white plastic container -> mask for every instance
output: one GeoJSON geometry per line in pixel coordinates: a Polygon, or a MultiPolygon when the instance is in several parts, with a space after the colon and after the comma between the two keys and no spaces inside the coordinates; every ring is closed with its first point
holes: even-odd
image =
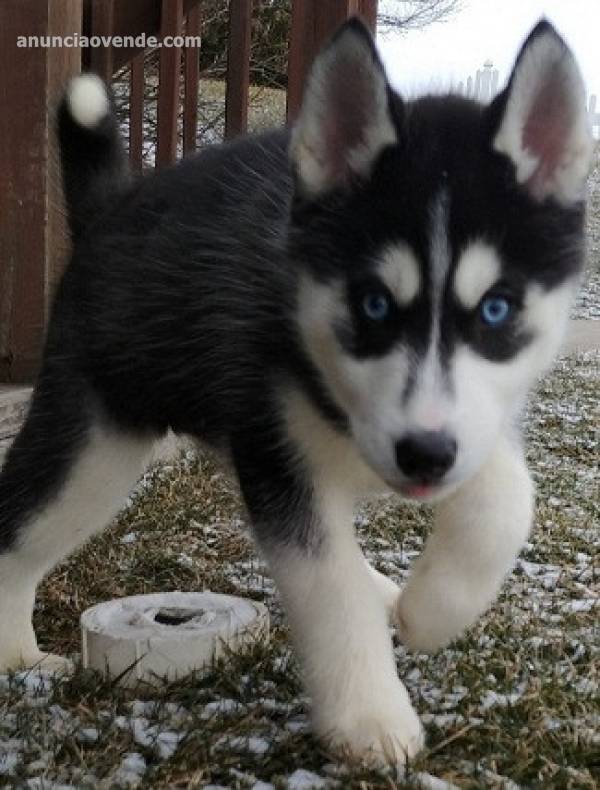
{"type": "Polygon", "coordinates": [[[230,651],[235,651],[258,640],[267,640],[269,632],[269,616],[265,606],[253,600],[208,592],[196,593],[171,592],[134,596],[112,600],[93,606],[81,615],[83,667],[96,669],[124,685],[132,686],[141,681],[152,683],[183,677],[191,672],[209,668],[215,660],[230,651]]]}

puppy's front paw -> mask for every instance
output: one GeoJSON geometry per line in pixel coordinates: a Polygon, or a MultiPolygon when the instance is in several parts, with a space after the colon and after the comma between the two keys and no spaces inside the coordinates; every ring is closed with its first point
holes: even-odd
{"type": "Polygon", "coordinates": [[[22,671],[37,672],[46,674],[61,675],[69,675],[73,673],[74,669],[74,665],[72,661],[65,657],[50,653],[46,653],[36,649],[35,651],[18,657],[6,658],[0,662],[0,672],[14,671],[15,672],[22,671]]]}
{"type": "Polygon", "coordinates": [[[72,675],[75,669],[73,661],[66,657],[51,653],[40,652],[40,656],[35,665],[29,664],[30,668],[32,665],[37,670],[44,673],[63,676],[72,675]]]}
{"type": "Polygon", "coordinates": [[[336,705],[326,710],[317,708],[314,713],[314,723],[316,732],[332,746],[341,752],[355,758],[378,763],[391,763],[403,765],[418,753],[424,744],[424,734],[422,726],[403,686],[398,682],[385,694],[377,694],[359,703],[357,698],[352,698],[346,706],[336,705]]]}
{"type": "Polygon", "coordinates": [[[432,652],[441,648],[461,633],[464,628],[470,624],[469,617],[464,613],[457,596],[453,596],[451,601],[442,602],[419,588],[409,586],[397,599],[392,616],[392,623],[396,628],[401,641],[410,649],[417,652],[432,652]]]}

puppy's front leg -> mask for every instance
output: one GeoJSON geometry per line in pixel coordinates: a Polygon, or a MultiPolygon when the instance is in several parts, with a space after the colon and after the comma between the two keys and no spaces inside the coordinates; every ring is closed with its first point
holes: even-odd
{"type": "Polygon", "coordinates": [[[438,506],[433,532],[422,555],[416,562],[406,587],[398,600],[394,619],[406,644],[414,650],[427,651],[441,647],[473,623],[495,598],[530,530],[533,512],[533,487],[521,450],[505,439],[496,449],[480,471],[452,495],[438,506]]]}
{"type": "Polygon", "coordinates": [[[333,481],[313,476],[301,462],[290,460],[282,448],[272,448],[265,454],[255,449],[245,450],[238,445],[235,457],[242,490],[252,517],[255,533],[269,564],[287,611],[296,647],[301,659],[308,690],[312,698],[314,728],[320,736],[358,756],[373,756],[403,762],[418,751],[423,741],[422,728],[404,687],[397,677],[384,604],[354,536],[352,517],[353,496],[333,481]]]}
{"type": "Polygon", "coordinates": [[[365,559],[367,566],[369,572],[381,599],[390,618],[393,618],[400,590],[399,586],[391,579],[376,569],[365,559]]]}

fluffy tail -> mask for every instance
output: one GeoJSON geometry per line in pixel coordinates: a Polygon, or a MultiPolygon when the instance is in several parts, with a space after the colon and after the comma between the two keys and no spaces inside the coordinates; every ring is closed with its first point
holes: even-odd
{"type": "Polygon", "coordinates": [[[74,78],[70,83],[59,106],[58,115],[58,129],[64,189],[68,212],[69,224],[73,239],[77,238],[92,219],[106,203],[109,197],[129,183],[130,173],[123,143],[106,86],[98,76],[91,74],[84,74],[74,78]]]}

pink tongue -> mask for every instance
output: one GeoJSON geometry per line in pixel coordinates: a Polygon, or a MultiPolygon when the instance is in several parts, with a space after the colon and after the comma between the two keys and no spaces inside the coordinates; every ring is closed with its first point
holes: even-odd
{"type": "Polygon", "coordinates": [[[417,497],[423,497],[428,495],[431,491],[431,486],[425,485],[415,485],[407,487],[407,491],[410,496],[417,497]]]}

